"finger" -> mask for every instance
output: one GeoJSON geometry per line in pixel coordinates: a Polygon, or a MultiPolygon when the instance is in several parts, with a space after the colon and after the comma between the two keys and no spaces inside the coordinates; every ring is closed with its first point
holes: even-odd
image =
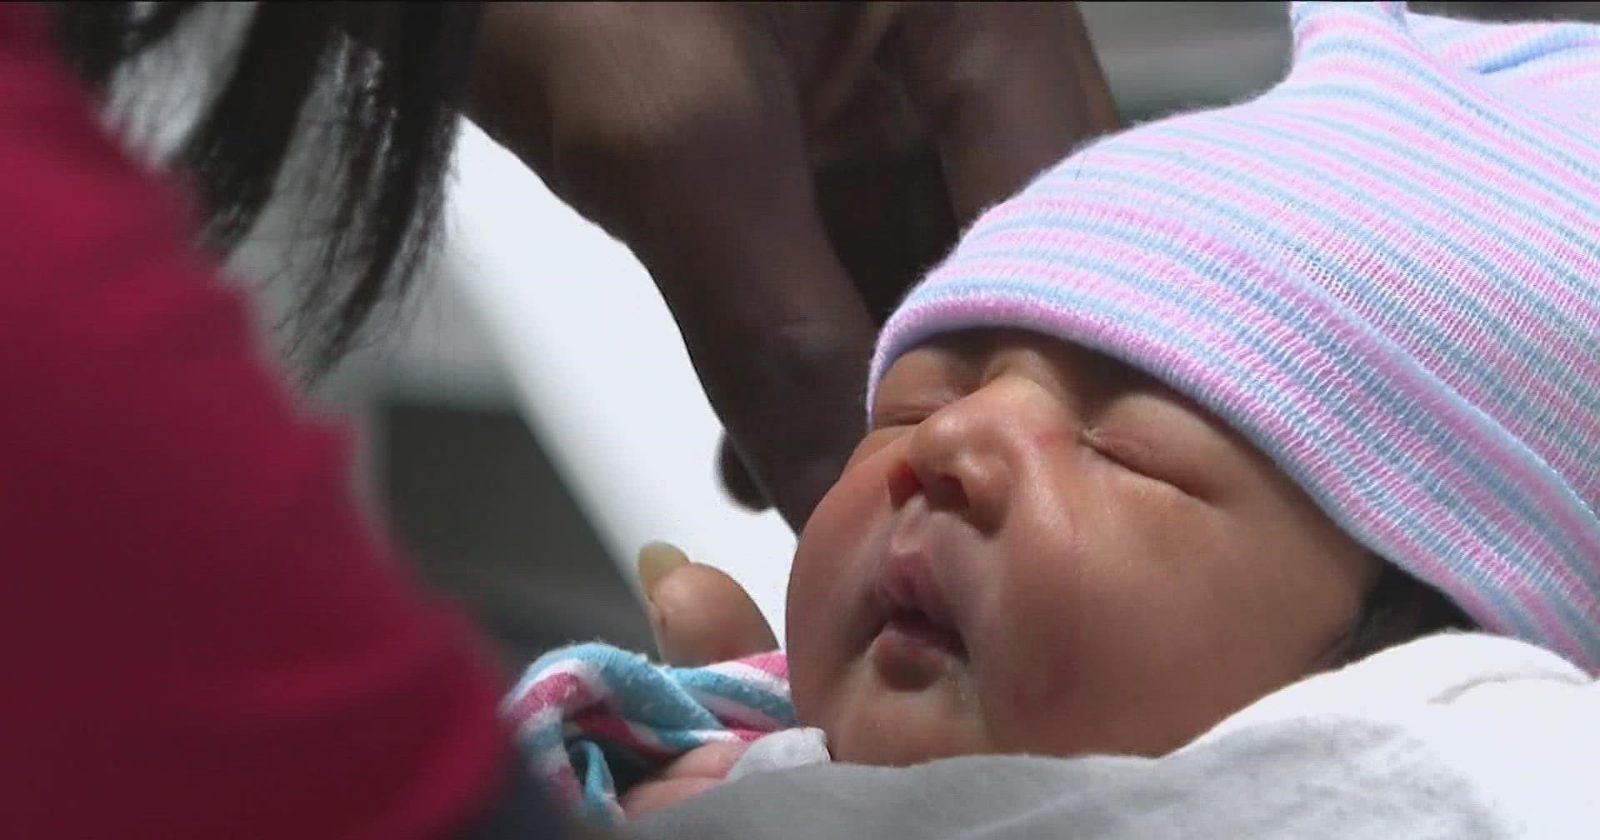
{"type": "Polygon", "coordinates": [[[564,200],[629,245],[649,270],[676,321],[709,400],[765,494],[797,531],[836,477],[861,431],[860,398],[876,325],[831,246],[817,214],[794,84],[775,38],[758,8],[737,4],[518,4],[497,13],[487,28],[485,55],[501,59],[479,71],[473,106],[494,135],[535,168],[564,200]]]}
{"type": "Polygon", "coordinates": [[[775,649],[777,645],[774,634],[757,607],[740,585],[720,570],[702,564],[686,563],[672,568],[657,577],[647,592],[652,628],[662,660],[670,664],[687,667],[739,658],[775,649]]]}
{"type": "MultiPolygon", "coordinates": [[[[648,267],[672,313],[709,400],[755,479],[792,527],[798,530],[834,479],[860,433],[860,394],[875,333],[874,323],[828,239],[817,212],[794,85],[772,36],[750,7],[711,5],[679,8],[672,39],[692,39],[692,61],[683,45],[662,54],[676,72],[641,67],[634,85],[656,78],[656,102],[589,170],[565,173],[564,181],[577,192],[591,185],[592,203],[648,267]]],[[[591,90],[569,108],[595,107],[591,90]]]]}
{"type": "Polygon", "coordinates": [[[635,787],[623,795],[621,803],[625,813],[631,820],[649,811],[665,807],[701,792],[725,779],[733,766],[750,746],[744,743],[713,743],[692,750],[671,763],[657,776],[635,787]]]}
{"type": "Polygon", "coordinates": [[[771,507],[764,492],[749,471],[728,435],[724,431],[719,442],[717,461],[718,473],[724,490],[735,503],[746,509],[757,512],[763,511],[771,507]]]}
{"type": "Polygon", "coordinates": [[[952,203],[963,226],[986,206],[1007,197],[1086,138],[1116,128],[1117,116],[1076,4],[917,4],[907,7],[889,45],[905,82],[908,96],[930,129],[939,147],[952,203]]]}
{"type": "Polygon", "coordinates": [[[722,779],[702,778],[683,778],[664,781],[639,784],[621,796],[619,802],[628,821],[636,820],[650,813],[673,806],[722,784],[722,779]]]}
{"type": "Polygon", "coordinates": [[[669,153],[654,177],[673,181],[672,196],[693,196],[632,241],[666,298],[708,397],[752,477],[797,532],[837,476],[862,426],[861,394],[876,326],[820,223],[793,96],[781,78],[761,86],[761,103],[697,142],[694,148],[669,153]]]}
{"type": "Polygon", "coordinates": [[[702,778],[723,779],[749,747],[748,743],[720,742],[705,745],[691,750],[670,764],[655,780],[660,781],[684,778],[702,778]]]}
{"type": "Polygon", "coordinates": [[[679,548],[669,543],[661,541],[653,541],[640,548],[636,556],[636,569],[646,600],[650,599],[659,582],[676,569],[686,565],[690,562],[686,554],[679,548]]]}

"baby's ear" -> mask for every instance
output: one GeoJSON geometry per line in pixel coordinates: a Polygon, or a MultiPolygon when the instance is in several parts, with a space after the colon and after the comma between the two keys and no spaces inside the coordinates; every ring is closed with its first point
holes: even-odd
{"type": "Polygon", "coordinates": [[[640,579],[648,604],[649,618],[662,662],[684,668],[735,659],[777,649],[776,639],[762,614],[742,587],[727,574],[711,566],[691,562],[680,549],[665,543],[652,543],[642,548],[637,559],[640,579]]]}

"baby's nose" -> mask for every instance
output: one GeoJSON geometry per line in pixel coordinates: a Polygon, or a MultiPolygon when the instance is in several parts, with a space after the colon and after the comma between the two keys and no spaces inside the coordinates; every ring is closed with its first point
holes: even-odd
{"type": "Polygon", "coordinates": [[[1026,459],[1037,457],[1038,441],[1053,434],[1051,426],[1059,424],[1059,414],[1040,404],[1041,394],[1033,384],[1008,377],[998,379],[946,406],[921,422],[909,437],[906,457],[915,485],[901,489],[901,497],[920,491],[932,508],[960,514],[981,531],[999,529],[1013,503],[1020,479],[1031,467],[1026,459]]]}

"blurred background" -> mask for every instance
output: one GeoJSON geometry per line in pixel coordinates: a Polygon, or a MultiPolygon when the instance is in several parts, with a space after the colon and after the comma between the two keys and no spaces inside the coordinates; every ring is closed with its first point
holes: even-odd
{"type": "MultiPolygon", "coordinates": [[[[668,313],[642,269],[623,248],[569,211],[509,155],[468,124],[459,150],[450,235],[399,328],[359,353],[320,386],[317,397],[354,418],[361,460],[360,490],[403,537],[424,576],[476,614],[512,668],[567,640],[597,638],[647,650],[651,644],[631,572],[634,551],[647,539],[665,539],[681,545],[696,559],[721,565],[746,585],[781,633],[783,587],[794,539],[776,516],[745,514],[725,499],[715,480],[713,461],[718,427],[697,385],[668,313]]],[[[1285,3],[1083,3],[1091,38],[1120,110],[1130,123],[1178,109],[1223,102],[1269,86],[1284,72],[1289,45],[1285,3]]],[[[288,276],[281,224],[269,221],[237,259],[237,268],[272,301],[288,276]]],[[[1413,7],[1471,17],[1533,17],[1596,13],[1596,3],[1413,3],[1413,7]]]]}

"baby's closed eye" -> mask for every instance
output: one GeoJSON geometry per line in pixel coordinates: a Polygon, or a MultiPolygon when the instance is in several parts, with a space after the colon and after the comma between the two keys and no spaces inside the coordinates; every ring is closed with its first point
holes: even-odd
{"type": "Polygon", "coordinates": [[[1138,436],[1119,433],[1101,427],[1089,426],[1080,431],[1079,440],[1088,448],[1099,456],[1125,470],[1142,478],[1162,483],[1187,494],[1189,490],[1180,482],[1170,458],[1138,436]]]}
{"type": "Polygon", "coordinates": [[[1136,438],[1112,432],[1100,427],[1086,426],[1081,431],[1079,437],[1082,443],[1103,457],[1134,472],[1145,474],[1159,471],[1156,456],[1148,445],[1136,438]]]}
{"type": "Polygon", "coordinates": [[[1228,463],[1219,449],[1229,446],[1225,436],[1215,428],[1193,407],[1164,393],[1135,392],[1118,395],[1100,407],[1086,423],[1080,437],[1082,444],[1100,456],[1144,477],[1167,484],[1185,494],[1204,501],[1213,501],[1219,484],[1227,484],[1227,476],[1217,473],[1214,465],[1228,463]]]}

